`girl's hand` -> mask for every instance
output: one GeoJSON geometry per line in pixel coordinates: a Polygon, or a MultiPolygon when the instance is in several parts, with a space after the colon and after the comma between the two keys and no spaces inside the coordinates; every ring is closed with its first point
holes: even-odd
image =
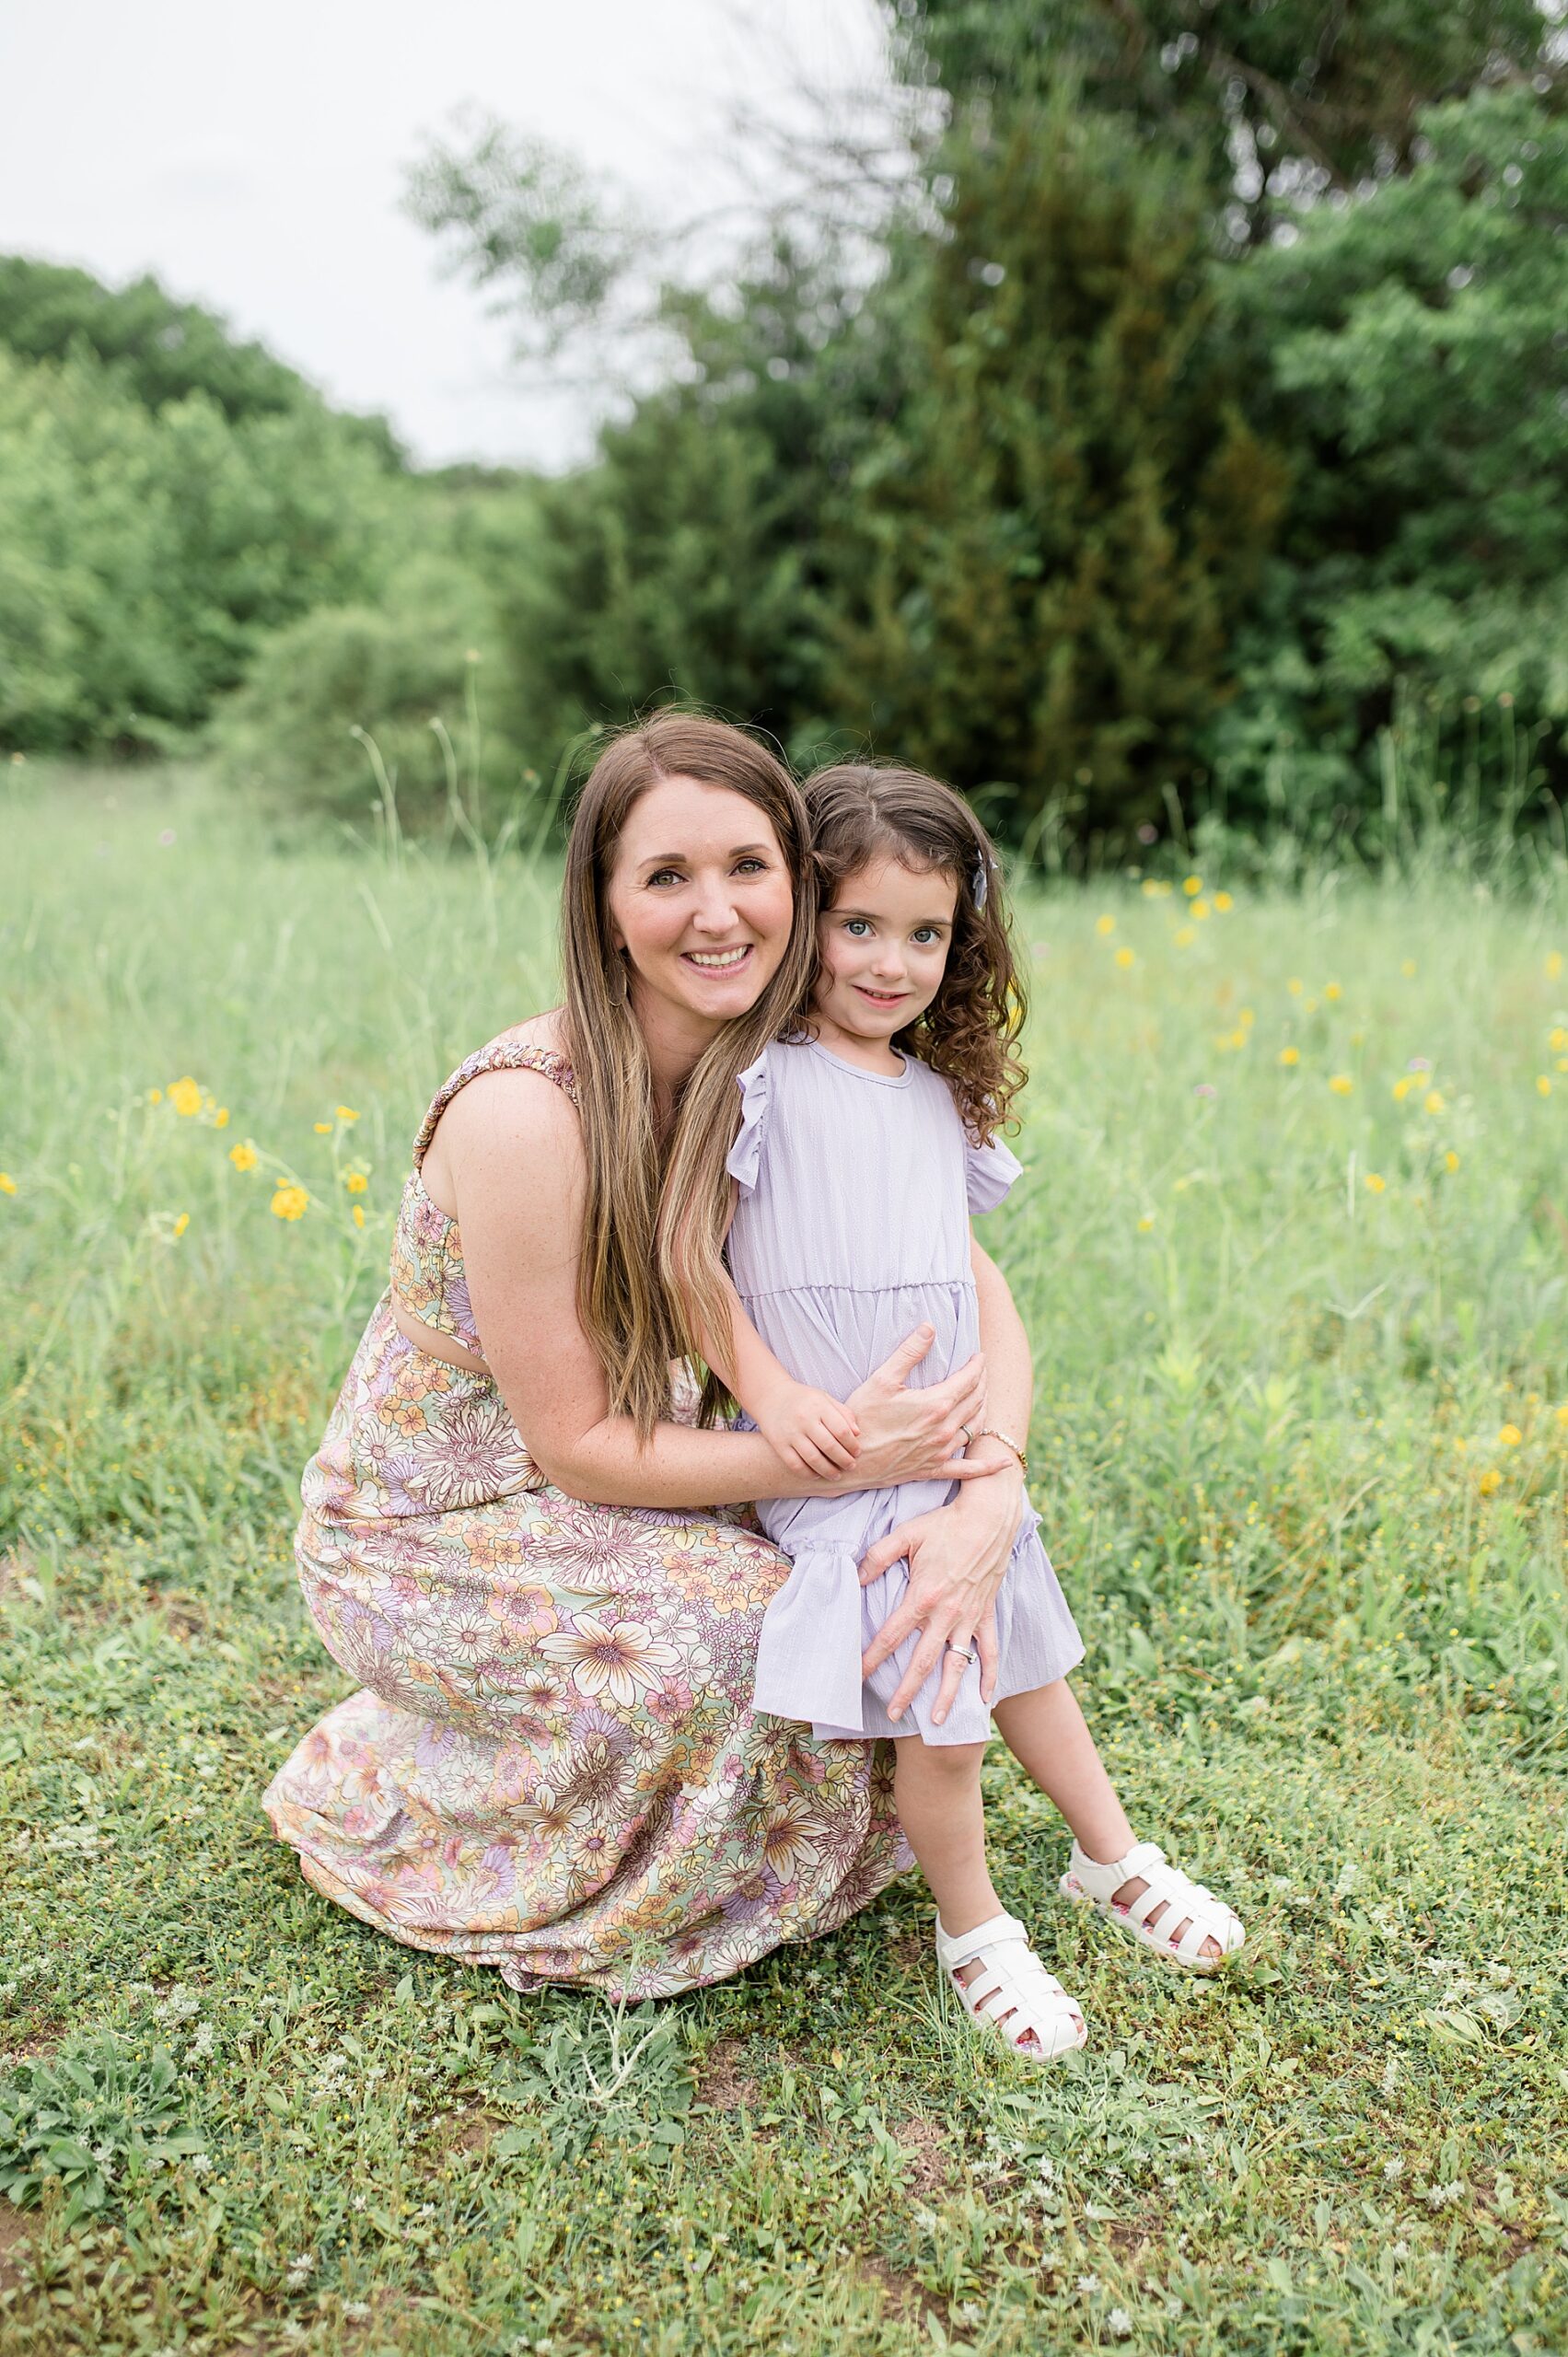
{"type": "Polygon", "coordinates": [[[943,1382],[920,1389],[908,1389],[908,1376],[927,1353],[935,1337],[934,1328],[925,1324],[905,1340],[845,1403],[856,1419],[861,1439],[853,1479],[841,1484],[843,1491],[888,1487],[922,1480],[972,1480],[1016,1462],[997,1442],[980,1444],[982,1454],[965,1458],[966,1430],[976,1433],[985,1418],[985,1361],[978,1354],[943,1382]]]}
{"type": "Polygon", "coordinates": [[[916,1630],[922,1636],[889,1706],[889,1717],[897,1722],[938,1663],[943,1672],[932,1719],[939,1725],[946,1720],[968,1665],[961,1655],[972,1650],[979,1657],[981,1700],[989,1706],[993,1696],[998,1665],[993,1604],[1016,1537],[1022,1504],[1022,1475],[1009,1452],[1012,1479],[1001,1471],[961,1493],[951,1504],[911,1519],[874,1544],[861,1562],[860,1584],[868,1585],[903,1557],[909,1562],[909,1591],[863,1655],[863,1675],[868,1678],[916,1630]]]}
{"type": "Polygon", "coordinates": [[[831,1480],[854,1467],[860,1447],[859,1427],[852,1411],[830,1394],[801,1383],[783,1383],[754,1414],[758,1428],[787,1466],[809,1477],[831,1480]]]}

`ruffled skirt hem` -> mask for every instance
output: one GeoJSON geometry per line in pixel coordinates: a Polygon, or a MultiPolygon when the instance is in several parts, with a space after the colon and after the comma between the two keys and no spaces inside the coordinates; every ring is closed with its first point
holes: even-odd
{"type": "MultiPolygon", "coordinates": [[[[790,1577],[766,1608],[758,1653],[755,1706],[769,1714],[807,1723],[820,1741],[918,1736],[935,1747],[986,1741],[992,1708],[981,1700],[979,1659],[967,1666],[947,1719],[938,1726],[931,1718],[940,1688],[940,1666],[933,1672],[897,1723],[887,1711],[921,1639],[918,1631],[907,1637],[867,1681],[861,1678],[861,1656],[908,1592],[908,1564],[902,1561],[868,1586],[860,1586],[857,1553],[844,1545],[815,1544],[794,1553],[790,1577]]],[[[1036,1516],[1026,1512],[995,1602],[999,1668],[993,1703],[1056,1681],[1083,1659],[1083,1641],[1038,1532],[1036,1516]]]]}

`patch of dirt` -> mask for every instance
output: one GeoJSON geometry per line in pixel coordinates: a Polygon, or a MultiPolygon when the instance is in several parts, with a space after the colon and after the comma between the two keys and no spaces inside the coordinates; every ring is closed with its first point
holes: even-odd
{"type": "Polygon", "coordinates": [[[471,2153],[483,2151],[508,2122],[481,2108],[458,2115],[453,2115],[443,2132],[443,2140],[454,2152],[471,2153]]]}
{"type": "Polygon", "coordinates": [[[739,2067],[745,2049],[740,2040],[722,2038],[711,2050],[702,2068],[698,2084],[698,2100],[716,2111],[726,2112],[738,2109],[743,2105],[755,2108],[761,2094],[757,2080],[739,2067]]]}
{"type": "Polygon", "coordinates": [[[881,2293],[887,2314],[897,2321],[912,2323],[922,2334],[932,2338],[929,2319],[933,2317],[945,2330],[948,2324],[947,2302],[926,2292],[914,2279],[899,2271],[891,2263],[874,2254],[861,2254],[852,2262],[855,2274],[881,2293]]]}
{"type": "Polygon", "coordinates": [[[7,2201],[0,2202],[0,2299],[14,2294],[20,2287],[22,2280],[21,2260],[31,2236],[32,2222],[29,2215],[7,2201]]]}
{"type": "Polygon", "coordinates": [[[950,2140],[947,2131],[932,2119],[912,2116],[893,2127],[894,2139],[910,2160],[907,2188],[917,2196],[927,2197],[945,2189],[951,2173],[953,2157],[950,2140]]]}

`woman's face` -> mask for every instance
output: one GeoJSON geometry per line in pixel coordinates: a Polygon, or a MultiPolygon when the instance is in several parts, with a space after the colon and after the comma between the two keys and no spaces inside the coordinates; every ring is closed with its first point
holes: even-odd
{"type": "Polygon", "coordinates": [[[790,938],[794,911],[793,885],[772,822],[761,808],[740,793],[682,776],[655,784],[632,807],[620,840],[605,899],[614,946],[627,955],[633,1008],[645,1030],[652,1022],[713,1030],[753,1007],[783,961],[790,938]]]}

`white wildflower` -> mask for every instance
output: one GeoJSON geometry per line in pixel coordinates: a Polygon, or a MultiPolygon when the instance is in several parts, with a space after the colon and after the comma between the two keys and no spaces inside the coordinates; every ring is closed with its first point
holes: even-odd
{"type": "Polygon", "coordinates": [[[362,2301],[344,2302],[343,2313],[345,2319],[355,2322],[361,2322],[368,2319],[372,2312],[369,2303],[362,2301]]]}
{"type": "Polygon", "coordinates": [[[1382,2165],[1382,2172],[1386,2180],[1395,2181],[1404,2174],[1405,2163],[1402,2157],[1394,2156],[1385,2160],[1382,2165]]]}
{"type": "Polygon", "coordinates": [[[1132,2328],[1132,2319],[1124,2309],[1115,2305],[1106,2318],[1106,2328],[1115,2339],[1130,2338],[1132,2328]]]}
{"type": "Polygon", "coordinates": [[[1425,2197],[1429,2208],[1434,2212],[1457,2203],[1464,2198],[1466,2189],[1461,2180],[1455,2180],[1446,2184],[1429,2187],[1425,2197]]]}
{"type": "Polygon", "coordinates": [[[215,2049],[215,2034],[213,2025],[205,2020],[199,2024],[188,2052],[192,2058],[204,2059],[213,2055],[215,2049]]]}
{"type": "Polygon", "coordinates": [[[1089,2274],[1076,2278],[1076,2288],[1078,2293],[1085,2297],[1091,2296],[1100,2289],[1099,2281],[1097,2275],[1089,2274]]]}
{"type": "Polygon", "coordinates": [[[192,2170],[202,2176],[210,2172],[213,2166],[212,2157],[204,2152],[199,2152],[190,2156],[189,2164],[192,2170]]]}

